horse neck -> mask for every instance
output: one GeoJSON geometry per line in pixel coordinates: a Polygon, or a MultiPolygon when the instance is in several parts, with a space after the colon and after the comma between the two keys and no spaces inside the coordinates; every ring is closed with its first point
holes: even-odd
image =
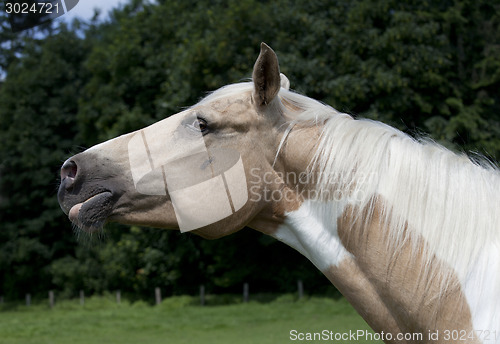
{"type": "MultiPolygon", "coordinates": [[[[379,332],[393,333],[395,339],[398,333],[422,333],[424,342],[430,341],[428,337],[432,331],[473,330],[473,322],[471,311],[463,287],[453,268],[433,254],[424,237],[418,234],[409,234],[413,230],[405,224],[403,233],[397,243],[397,247],[391,246],[391,229],[389,212],[392,206],[388,200],[369,187],[363,191],[370,194],[369,201],[358,203],[346,197],[335,199],[302,199],[300,206],[285,213],[284,219],[272,235],[300,252],[328,277],[358,311],[372,328],[379,332]]],[[[310,152],[315,151],[306,144],[308,139],[297,132],[296,136],[291,136],[288,144],[293,148],[298,141],[303,151],[310,152]]],[[[287,165],[297,170],[306,170],[307,166],[302,162],[297,165],[291,162],[287,165]]],[[[300,160],[306,160],[313,157],[308,154],[300,160]]],[[[405,340],[394,340],[400,343],[405,340]]],[[[475,343],[475,339],[469,341],[475,343]]]]}

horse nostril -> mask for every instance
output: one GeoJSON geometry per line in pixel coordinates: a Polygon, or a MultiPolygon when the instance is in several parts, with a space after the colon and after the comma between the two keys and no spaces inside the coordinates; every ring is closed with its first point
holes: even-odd
{"type": "Polygon", "coordinates": [[[61,182],[66,181],[66,187],[68,187],[72,186],[75,176],[76,178],[77,172],[77,166],[75,162],[73,161],[66,161],[61,168],[61,182]]]}

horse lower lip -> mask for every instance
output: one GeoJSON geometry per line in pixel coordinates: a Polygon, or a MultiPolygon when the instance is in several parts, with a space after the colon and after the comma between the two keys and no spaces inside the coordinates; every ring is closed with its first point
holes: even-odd
{"type": "MultiPolygon", "coordinates": [[[[96,203],[95,206],[100,208],[104,204],[111,198],[112,194],[108,191],[106,191],[95,195],[83,202],[75,205],[71,208],[68,214],[69,220],[76,224],[85,222],[85,214],[81,214],[81,213],[93,208],[93,203],[96,203]],[[84,210],[82,212],[82,207],[86,206],[84,210]]],[[[106,211],[106,209],[102,209],[104,214],[106,211]]],[[[100,212],[99,208],[96,212],[100,212]]]]}

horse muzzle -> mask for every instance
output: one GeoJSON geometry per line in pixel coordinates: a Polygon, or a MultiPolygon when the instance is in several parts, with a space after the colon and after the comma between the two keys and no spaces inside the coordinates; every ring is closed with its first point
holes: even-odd
{"type": "Polygon", "coordinates": [[[58,192],[58,200],[61,208],[73,224],[87,232],[93,232],[101,229],[106,222],[112,211],[118,197],[118,194],[113,186],[112,179],[109,178],[111,174],[99,169],[92,168],[99,161],[82,153],[67,160],[61,168],[61,182],[58,192]],[[101,171],[97,176],[96,171],[101,171]]]}

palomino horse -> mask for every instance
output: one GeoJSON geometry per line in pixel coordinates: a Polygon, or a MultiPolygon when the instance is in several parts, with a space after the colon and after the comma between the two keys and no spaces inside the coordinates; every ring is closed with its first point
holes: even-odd
{"type": "Polygon", "coordinates": [[[104,142],[68,159],[62,167],[58,199],[63,210],[74,224],[86,231],[97,231],[108,221],[190,231],[206,238],[219,238],[248,226],[271,236],[293,247],[313,262],[345,296],[371,327],[388,343],[500,343],[500,174],[494,167],[472,161],[463,155],[457,155],[434,143],[418,141],[389,126],[369,120],[356,120],[317,101],[289,91],[289,80],[280,73],[276,54],[263,43],[253,71],[253,81],[223,87],[190,108],[141,130],[104,142]]]}

